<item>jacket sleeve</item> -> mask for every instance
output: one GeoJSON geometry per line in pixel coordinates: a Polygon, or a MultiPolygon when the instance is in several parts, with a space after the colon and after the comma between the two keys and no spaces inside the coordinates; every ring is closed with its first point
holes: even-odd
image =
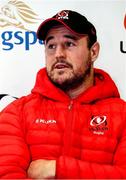
{"type": "Polygon", "coordinates": [[[57,159],[56,176],[58,179],[62,178],[66,179],[65,178],[75,179],[73,178],[82,179],[80,178],[87,179],[126,179],[126,128],[125,128],[120,139],[115,152],[113,155],[113,160],[112,164],[100,164],[91,162],[83,161],[71,157],[65,156],[61,156],[57,159]]]}
{"type": "Polygon", "coordinates": [[[29,152],[28,148],[26,144],[24,135],[24,131],[23,127],[24,127],[22,119],[20,103],[17,99],[16,101],[12,103],[3,110],[0,114],[0,179],[17,179],[26,178],[27,176],[26,171],[28,167],[30,159],[29,152]]]}

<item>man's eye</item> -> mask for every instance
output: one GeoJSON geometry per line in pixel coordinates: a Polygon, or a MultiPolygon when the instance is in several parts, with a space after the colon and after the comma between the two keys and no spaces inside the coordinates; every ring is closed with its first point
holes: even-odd
{"type": "Polygon", "coordinates": [[[71,47],[76,45],[72,42],[67,42],[65,43],[66,47],[71,47]]]}
{"type": "Polygon", "coordinates": [[[56,46],[53,44],[49,44],[48,47],[48,49],[55,49],[56,46]]]}

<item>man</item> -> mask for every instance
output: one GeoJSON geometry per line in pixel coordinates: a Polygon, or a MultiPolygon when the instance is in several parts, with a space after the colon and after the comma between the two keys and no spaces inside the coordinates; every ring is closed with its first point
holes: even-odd
{"type": "Polygon", "coordinates": [[[97,37],[95,28],[85,17],[78,13],[70,10],[64,10],[43,22],[38,29],[37,34],[38,39],[43,40],[45,44],[45,50],[46,68],[41,69],[38,73],[36,83],[30,95],[21,98],[15,101],[3,110],[0,116],[0,178],[13,178],[54,179],[73,179],[78,178],[89,179],[87,178],[96,179],[121,179],[126,178],[126,113],[125,102],[120,99],[118,91],[113,81],[107,73],[99,69],[95,69],[93,65],[99,54],[99,44],[97,41],[97,37]]]}

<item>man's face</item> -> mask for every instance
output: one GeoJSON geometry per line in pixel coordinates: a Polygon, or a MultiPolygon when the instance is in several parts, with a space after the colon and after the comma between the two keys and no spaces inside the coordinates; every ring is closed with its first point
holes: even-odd
{"type": "Polygon", "coordinates": [[[90,51],[88,48],[87,41],[87,36],[80,37],[72,33],[68,29],[63,26],[59,26],[59,27],[52,28],[48,33],[46,37],[45,44],[45,49],[46,63],[47,73],[51,81],[56,85],[65,90],[66,89],[75,88],[82,83],[87,78],[90,73],[92,62],[91,58],[90,51]]]}

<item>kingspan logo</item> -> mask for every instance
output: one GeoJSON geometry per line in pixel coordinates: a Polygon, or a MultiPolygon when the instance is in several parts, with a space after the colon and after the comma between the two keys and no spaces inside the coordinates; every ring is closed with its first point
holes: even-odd
{"type": "Polygon", "coordinates": [[[34,24],[40,23],[41,19],[40,20],[38,16],[32,9],[32,8],[22,1],[18,0],[11,0],[1,7],[0,12],[0,29],[3,30],[13,26],[14,27],[21,30],[17,31],[13,31],[9,30],[5,31],[2,31],[1,36],[2,51],[3,50],[7,50],[5,51],[11,50],[16,46],[18,46],[24,44],[24,46],[25,50],[29,50],[31,45],[33,45],[37,43],[38,42],[39,44],[43,44],[43,42],[39,40],[37,40],[36,33],[35,31],[31,31],[32,28],[34,24]]]}

